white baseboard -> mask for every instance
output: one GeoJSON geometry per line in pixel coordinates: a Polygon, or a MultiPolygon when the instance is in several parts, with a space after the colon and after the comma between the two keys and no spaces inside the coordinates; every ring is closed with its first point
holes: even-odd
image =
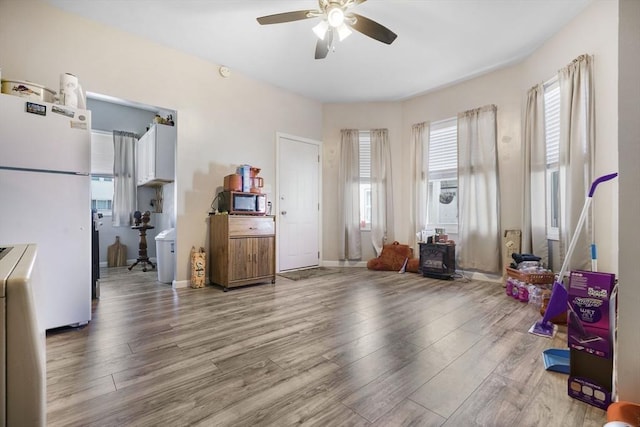
{"type": "MultiPolygon", "coordinates": [[[[461,274],[470,279],[480,281],[485,281],[498,283],[502,283],[503,279],[502,275],[495,275],[478,272],[464,271],[457,270],[456,273],[461,274]]],[[[364,261],[322,261],[321,265],[325,267],[366,267],[368,262],[364,261]]]]}
{"type": "Polygon", "coordinates": [[[179,280],[173,280],[172,283],[172,288],[175,289],[184,288],[188,288],[190,285],[190,280],[183,280],[177,281],[179,280]]]}
{"type": "Polygon", "coordinates": [[[367,265],[367,261],[327,261],[326,260],[321,262],[321,266],[328,267],[366,267],[367,265]]]}
{"type": "Polygon", "coordinates": [[[502,283],[503,279],[502,275],[496,275],[483,273],[479,272],[475,272],[463,271],[457,270],[456,273],[459,273],[470,279],[480,281],[485,281],[498,283],[502,283]]]}

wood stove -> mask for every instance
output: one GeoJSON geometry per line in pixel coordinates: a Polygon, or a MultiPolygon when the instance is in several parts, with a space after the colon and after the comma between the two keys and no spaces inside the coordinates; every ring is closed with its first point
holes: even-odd
{"type": "Polygon", "coordinates": [[[455,272],[455,245],[442,243],[420,243],[420,270],[425,277],[444,279],[452,279],[455,272]]]}

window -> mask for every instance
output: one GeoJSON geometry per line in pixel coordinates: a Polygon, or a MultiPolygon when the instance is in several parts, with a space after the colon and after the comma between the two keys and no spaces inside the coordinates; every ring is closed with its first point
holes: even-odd
{"type": "Polygon", "coordinates": [[[552,240],[559,240],[559,149],[560,127],[560,93],[558,81],[555,79],[545,85],[544,92],[544,114],[545,136],[546,172],[546,231],[547,239],[552,240]]]}
{"type": "Polygon", "coordinates": [[[104,215],[112,215],[113,192],[114,190],[113,181],[113,164],[114,160],[113,137],[111,133],[93,131],[91,134],[91,208],[104,215]]]}
{"type": "Polygon", "coordinates": [[[93,175],[91,177],[91,194],[92,192],[91,208],[96,210],[99,213],[111,215],[113,192],[113,177],[105,177],[93,175]]]}
{"type": "Polygon", "coordinates": [[[432,123],[430,127],[429,150],[424,150],[426,158],[423,164],[428,164],[428,192],[427,223],[429,228],[444,228],[447,233],[456,235],[458,228],[458,200],[457,196],[458,186],[457,141],[457,119],[453,118],[432,123]]]}
{"type": "Polygon", "coordinates": [[[360,230],[370,230],[371,228],[372,201],[371,196],[371,148],[370,131],[359,131],[359,160],[360,192],[359,196],[360,204],[360,230]]]}

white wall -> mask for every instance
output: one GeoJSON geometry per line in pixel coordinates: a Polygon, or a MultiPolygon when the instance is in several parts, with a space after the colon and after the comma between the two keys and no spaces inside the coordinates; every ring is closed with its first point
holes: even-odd
{"type": "Polygon", "coordinates": [[[1,1],[0,6],[0,64],[4,77],[33,81],[57,89],[60,73],[70,72],[78,76],[84,90],[150,105],[156,105],[177,111],[179,119],[176,166],[177,266],[176,273],[178,282],[188,280],[190,247],[207,246],[207,215],[217,187],[221,186],[225,175],[232,173],[237,165],[247,163],[260,167],[266,184],[275,185],[275,135],[277,131],[319,140],[322,134],[321,104],[232,72],[232,76],[224,80],[218,73],[216,65],[124,32],[63,12],[40,1],[1,1]]]}
{"type": "Polygon", "coordinates": [[[620,264],[618,305],[619,309],[618,344],[618,385],[620,399],[640,403],[640,364],[638,363],[640,343],[640,286],[638,286],[638,243],[640,239],[640,228],[638,224],[640,209],[640,109],[640,80],[638,72],[640,68],[640,2],[636,0],[620,0],[619,17],[619,85],[618,89],[619,127],[619,197],[621,204],[619,215],[619,260],[620,264]]]}

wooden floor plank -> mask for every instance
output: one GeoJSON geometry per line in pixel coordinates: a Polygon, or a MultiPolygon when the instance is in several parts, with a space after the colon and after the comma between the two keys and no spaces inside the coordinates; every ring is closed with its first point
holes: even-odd
{"type": "Polygon", "coordinates": [[[314,402],[314,399],[309,399],[303,408],[299,408],[285,416],[276,420],[272,424],[266,424],[272,427],[291,426],[315,426],[319,427],[334,426],[343,426],[362,427],[370,425],[370,423],[350,409],[340,403],[336,399],[331,399],[324,401],[319,405],[314,402]]]}
{"type": "Polygon", "coordinates": [[[415,360],[416,355],[422,351],[423,349],[409,343],[397,342],[384,347],[362,358],[319,380],[315,387],[321,390],[327,391],[333,396],[341,400],[354,393],[373,381],[387,373],[395,372],[415,360]]]}
{"type": "MultiPolygon", "coordinates": [[[[443,425],[446,419],[432,412],[410,400],[404,400],[372,425],[375,427],[381,427],[394,426],[403,427],[407,426],[416,427],[437,427],[443,425]]],[[[461,426],[466,424],[457,424],[461,426]]]]}
{"type": "Polygon", "coordinates": [[[344,399],[343,403],[371,422],[375,422],[379,418],[386,413],[445,368],[474,345],[478,338],[470,333],[462,331],[455,331],[416,355],[414,360],[397,370],[389,371],[344,399]]]}
{"type": "Polygon", "coordinates": [[[47,422],[48,426],[202,425],[239,426],[332,425],[377,426],[499,425],[505,419],[513,425],[593,427],[604,424],[604,412],[567,397],[565,375],[544,371],[541,360],[542,349],[566,345],[566,327],[562,326],[552,340],[527,334],[528,327],[541,316],[535,308],[507,297],[501,284],[460,279],[452,281],[429,279],[413,273],[381,272],[358,268],[342,268],[329,275],[295,281],[278,277],[275,285],[269,284],[243,287],[224,292],[218,287],[175,289],[158,282],[156,272],[123,267],[101,270],[101,298],[93,302],[92,320],[87,326],[47,332],[47,422]]]}
{"type": "Polygon", "coordinates": [[[509,355],[511,351],[518,343],[523,333],[506,330],[500,335],[485,336],[467,351],[412,394],[410,399],[445,418],[449,418],[455,411],[509,355]]]}
{"type": "Polygon", "coordinates": [[[496,426],[520,426],[519,420],[520,414],[530,401],[533,388],[525,383],[514,382],[496,373],[491,373],[482,384],[445,422],[444,426],[449,427],[466,426],[470,427],[475,426],[491,427],[496,426]]]}
{"type": "Polygon", "coordinates": [[[189,412],[188,417],[190,424],[206,426],[217,425],[257,425],[263,423],[265,418],[269,417],[269,412],[279,405],[285,404],[292,395],[296,395],[297,391],[310,383],[319,379],[338,369],[338,366],[325,360],[310,368],[275,384],[271,387],[250,396],[238,402],[212,414],[189,412]]]}
{"type": "Polygon", "coordinates": [[[48,410],[53,411],[66,410],[83,404],[93,398],[98,397],[113,392],[116,388],[112,375],[107,375],[102,377],[92,379],[76,378],[76,381],[67,383],[63,385],[59,384],[53,384],[49,386],[48,393],[48,410]]]}
{"type": "MultiPolygon", "coordinates": [[[[567,397],[567,375],[555,372],[546,372],[534,390],[527,404],[522,410],[518,418],[518,425],[523,426],[537,426],[546,425],[551,427],[574,426],[585,426],[584,419],[588,405],[573,399],[567,397]],[[563,403],[561,407],[557,406],[560,401],[563,403]]],[[[603,415],[601,422],[605,423],[604,411],[602,411],[603,415]]]]}

